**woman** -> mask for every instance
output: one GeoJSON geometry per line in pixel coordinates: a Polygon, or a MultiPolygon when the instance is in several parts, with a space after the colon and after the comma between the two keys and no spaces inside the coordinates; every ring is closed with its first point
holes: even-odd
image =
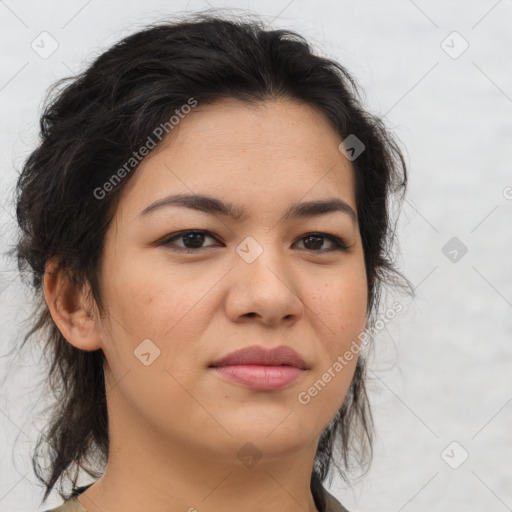
{"type": "Polygon", "coordinates": [[[64,504],[53,511],[168,511],[189,510],[341,511],[346,510],[322,485],[333,463],[346,481],[352,465],[369,465],[374,427],[365,388],[365,366],[383,284],[408,285],[391,261],[394,227],[389,211],[391,197],[405,192],[406,169],[401,151],[381,122],[362,108],[354,81],[340,64],[316,55],[304,39],[289,30],[265,30],[263,24],[199,14],[193,18],[158,24],[133,34],[100,55],[85,72],[64,86],[47,106],[41,120],[42,142],[26,161],[18,182],[17,215],[22,235],[16,249],[20,269],[32,272],[39,317],[24,341],[39,330],[47,329],[46,348],[50,366],[48,382],[56,397],[51,420],[36,448],[52,461],[44,469],[33,459],[35,473],[46,488],[43,502],[59,480],[64,504]],[[96,479],[87,486],[76,487],[80,468],[96,479]],[[70,478],[73,492],[63,491],[62,478],[70,478]]]}

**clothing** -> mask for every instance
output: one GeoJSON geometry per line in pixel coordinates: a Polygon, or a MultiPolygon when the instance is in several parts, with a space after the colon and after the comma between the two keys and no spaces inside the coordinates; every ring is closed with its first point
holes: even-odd
{"type": "MultiPolygon", "coordinates": [[[[43,512],[88,512],[83,506],[78,499],[78,495],[85,491],[89,487],[94,484],[90,484],[85,486],[75,488],[72,493],[72,496],[59,507],[49,510],[43,512]]],[[[326,508],[325,512],[348,512],[348,510],[342,506],[340,502],[335,498],[324,488],[324,492],[326,503],[326,508]]]]}

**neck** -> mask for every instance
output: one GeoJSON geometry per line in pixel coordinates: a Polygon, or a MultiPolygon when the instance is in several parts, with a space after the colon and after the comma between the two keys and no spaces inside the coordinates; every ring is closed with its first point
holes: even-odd
{"type": "Polygon", "coordinates": [[[155,512],[223,512],[228,509],[243,512],[318,512],[310,488],[311,475],[318,439],[299,450],[267,456],[258,451],[259,460],[251,457],[251,450],[247,445],[241,455],[238,450],[246,444],[246,440],[229,441],[233,446],[232,450],[224,448],[221,452],[209,451],[204,445],[190,446],[183,443],[169,441],[171,436],[151,430],[147,425],[138,425],[135,417],[122,424],[115,421],[116,415],[111,415],[109,426],[109,456],[106,470],[99,480],[79,496],[79,500],[89,512],[105,512],[119,510],[126,512],[139,512],[146,509],[155,512]]]}

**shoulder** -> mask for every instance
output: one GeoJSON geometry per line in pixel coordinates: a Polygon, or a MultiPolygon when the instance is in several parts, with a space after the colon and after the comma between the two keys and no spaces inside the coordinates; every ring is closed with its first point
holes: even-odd
{"type": "Polygon", "coordinates": [[[92,485],[93,483],[87,485],[79,487],[75,487],[72,491],[70,498],[64,501],[64,503],[58,507],[51,509],[46,510],[42,512],[88,512],[81,503],[78,499],[78,495],[82,493],[92,485]]]}
{"type": "MultiPolygon", "coordinates": [[[[69,499],[65,501],[62,505],[56,508],[46,510],[43,512],[88,512],[82,505],[78,499],[78,492],[69,499]]],[[[325,512],[349,512],[334,496],[327,491],[324,486],[323,490],[324,492],[325,501],[326,505],[325,512]]]]}
{"type": "Polygon", "coordinates": [[[327,491],[324,486],[324,493],[326,505],[325,512],[349,512],[334,496],[327,491]]]}
{"type": "Polygon", "coordinates": [[[73,496],[58,507],[44,511],[45,512],[88,512],[81,504],[77,497],[73,496]]]}

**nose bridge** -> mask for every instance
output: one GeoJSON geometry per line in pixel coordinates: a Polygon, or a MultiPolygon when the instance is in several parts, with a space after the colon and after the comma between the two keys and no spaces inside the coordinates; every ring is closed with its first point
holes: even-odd
{"type": "Polygon", "coordinates": [[[288,280],[285,262],[286,255],[283,253],[283,249],[277,241],[275,232],[268,232],[264,234],[249,235],[235,248],[236,252],[241,261],[237,261],[237,265],[240,269],[240,275],[242,279],[254,280],[258,281],[262,279],[267,282],[279,281],[283,287],[283,282],[288,280]]]}
{"type": "Polygon", "coordinates": [[[236,248],[235,271],[234,275],[237,310],[237,315],[246,315],[250,313],[255,313],[263,319],[269,322],[301,314],[302,304],[297,294],[297,285],[290,267],[286,261],[287,256],[276,239],[276,233],[269,232],[265,235],[247,236],[236,248]]]}

